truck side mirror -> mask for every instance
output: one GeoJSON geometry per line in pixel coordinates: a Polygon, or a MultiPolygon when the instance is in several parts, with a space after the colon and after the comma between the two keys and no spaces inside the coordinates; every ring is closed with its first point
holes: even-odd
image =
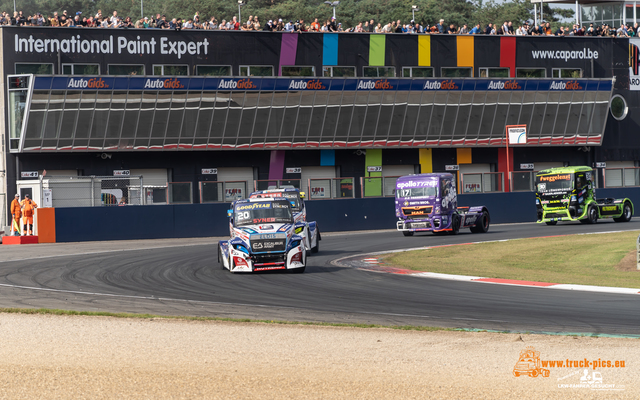
{"type": "Polygon", "coordinates": [[[234,210],[231,209],[227,210],[227,215],[228,217],[232,217],[233,215],[233,211],[234,210]]]}

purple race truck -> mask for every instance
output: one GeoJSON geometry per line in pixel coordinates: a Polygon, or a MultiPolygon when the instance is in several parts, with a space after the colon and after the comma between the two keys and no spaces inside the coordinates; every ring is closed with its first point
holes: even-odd
{"type": "Polygon", "coordinates": [[[448,232],[452,234],[457,234],[461,228],[469,228],[474,233],[484,233],[488,231],[490,222],[489,212],[485,206],[463,207],[457,207],[457,200],[456,181],[454,175],[447,173],[431,173],[402,176],[397,179],[395,192],[396,198],[395,202],[397,222],[397,229],[407,236],[412,236],[414,232],[431,231],[435,233],[441,233],[448,232]]]}

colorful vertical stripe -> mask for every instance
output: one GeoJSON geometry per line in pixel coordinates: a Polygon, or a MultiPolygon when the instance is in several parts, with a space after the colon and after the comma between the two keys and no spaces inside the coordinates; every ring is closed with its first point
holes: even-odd
{"type": "Polygon", "coordinates": [[[298,34],[287,33],[283,33],[282,36],[280,56],[280,64],[278,73],[278,77],[282,75],[282,66],[295,65],[298,38],[298,34]]]}
{"type": "Polygon", "coordinates": [[[459,35],[456,36],[457,42],[457,67],[474,67],[474,36],[467,36],[459,35]]]}
{"type": "Polygon", "coordinates": [[[472,149],[470,148],[457,148],[457,164],[471,164],[472,162],[472,149]]]}
{"type": "Polygon", "coordinates": [[[418,35],[418,66],[431,66],[431,35],[418,35]]]}
{"type": "Polygon", "coordinates": [[[284,172],[285,150],[272,150],[270,156],[269,179],[282,179],[284,172]]]}
{"type": "Polygon", "coordinates": [[[386,34],[371,34],[370,39],[369,66],[385,66],[385,56],[386,34]]]}
{"type": "MultiPolygon", "coordinates": [[[[382,173],[378,172],[368,172],[366,167],[373,166],[382,166],[382,149],[367,149],[365,159],[365,178],[376,177],[381,177],[382,173]]],[[[382,196],[382,178],[378,178],[376,179],[366,179],[364,187],[364,193],[365,197],[378,196],[382,196]]]]}
{"type": "Polygon", "coordinates": [[[338,64],[338,34],[334,33],[324,33],[323,36],[323,65],[330,66],[334,66],[338,64]]]}
{"type": "Polygon", "coordinates": [[[516,77],[516,39],[517,38],[513,37],[504,36],[500,38],[500,67],[510,69],[510,77],[516,77]]]}
{"type": "Polygon", "coordinates": [[[432,148],[420,148],[419,151],[419,161],[421,168],[421,173],[432,173],[433,171],[432,152],[432,148]]]}

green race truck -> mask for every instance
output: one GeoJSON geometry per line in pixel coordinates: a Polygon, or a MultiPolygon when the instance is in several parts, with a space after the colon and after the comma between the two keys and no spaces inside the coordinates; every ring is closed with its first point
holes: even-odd
{"type": "Polygon", "coordinates": [[[630,221],[634,212],[633,204],[629,198],[613,199],[615,198],[597,199],[594,178],[595,171],[591,167],[581,166],[554,168],[539,171],[536,175],[536,194],[537,222],[549,225],[555,225],[559,221],[578,221],[582,223],[595,224],[599,218],[612,218],[617,222],[626,222],[630,221]]]}

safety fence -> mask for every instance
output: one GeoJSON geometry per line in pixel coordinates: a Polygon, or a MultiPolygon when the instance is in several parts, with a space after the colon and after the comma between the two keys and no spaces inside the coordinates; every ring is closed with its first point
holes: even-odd
{"type": "MultiPolygon", "coordinates": [[[[154,187],[143,187],[143,176],[54,176],[41,179],[36,188],[40,190],[40,194],[32,193],[34,199],[50,197],[51,204],[41,204],[41,206],[50,206],[58,208],[73,207],[84,207],[153,204],[156,191],[154,187]]],[[[31,184],[32,191],[35,188],[31,184]]]]}

